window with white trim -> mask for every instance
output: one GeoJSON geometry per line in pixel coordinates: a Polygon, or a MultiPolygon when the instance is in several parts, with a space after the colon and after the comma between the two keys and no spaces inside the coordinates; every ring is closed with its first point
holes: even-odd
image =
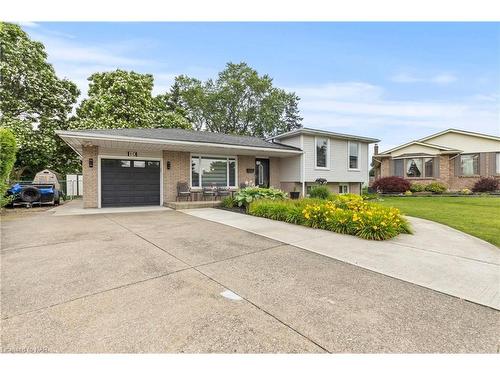
{"type": "Polygon", "coordinates": [[[460,156],[461,175],[464,176],[468,176],[479,175],[479,154],[465,154],[460,156]]]}
{"type": "Polygon", "coordinates": [[[339,184],[339,194],[348,194],[349,192],[349,185],[344,183],[340,183],[342,184],[339,184]]]}
{"type": "Polygon", "coordinates": [[[315,154],[316,164],[316,168],[328,168],[328,161],[329,145],[328,138],[315,137],[316,150],[315,154]]]}
{"type": "Polygon", "coordinates": [[[349,162],[348,160],[349,165],[349,169],[359,169],[359,142],[355,142],[349,141],[348,147],[349,149],[349,162]]]}
{"type": "Polygon", "coordinates": [[[191,161],[191,187],[211,187],[215,186],[220,187],[236,187],[236,159],[233,157],[220,157],[198,156],[192,156],[191,161]]]}

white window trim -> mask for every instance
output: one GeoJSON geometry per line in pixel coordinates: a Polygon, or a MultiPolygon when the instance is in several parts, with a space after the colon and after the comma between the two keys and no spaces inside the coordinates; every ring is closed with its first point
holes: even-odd
{"type": "Polygon", "coordinates": [[[228,185],[225,187],[229,189],[238,187],[238,156],[218,155],[201,154],[195,153],[190,153],[189,165],[190,188],[194,190],[202,190],[203,188],[201,182],[201,173],[199,173],[199,186],[193,186],[192,181],[192,171],[191,167],[192,157],[196,157],[200,159],[201,157],[212,158],[225,158],[229,166],[229,159],[235,159],[235,185],[230,187],[229,182],[229,168],[227,168],[226,177],[228,185]]]}
{"type": "Polygon", "coordinates": [[[130,160],[138,160],[159,161],[160,163],[160,206],[163,206],[164,201],[163,198],[164,185],[163,180],[164,182],[163,175],[163,158],[145,157],[138,157],[124,156],[108,155],[102,154],[104,155],[98,155],[98,166],[97,164],[98,170],[97,174],[98,180],[98,208],[102,208],[101,195],[101,159],[130,160]]]}
{"type": "Polygon", "coordinates": [[[318,170],[330,170],[330,138],[324,137],[316,137],[315,135],[314,140],[314,157],[315,155],[314,161],[315,169],[318,170]],[[327,141],[326,163],[326,167],[321,167],[317,166],[317,140],[319,139],[326,139],[327,141]]]}
{"type": "Polygon", "coordinates": [[[361,149],[360,142],[354,141],[348,141],[347,154],[347,167],[348,171],[361,171],[360,164],[360,159],[361,149]],[[350,147],[351,143],[356,143],[358,146],[358,153],[357,158],[358,167],[356,168],[350,168],[350,147]]]}
{"type": "Polygon", "coordinates": [[[341,194],[349,194],[350,191],[349,187],[349,183],[339,183],[338,185],[339,187],[344,186],[348,188],[346,190],[348,191],[345,193],[338,193],[341,194]]]}

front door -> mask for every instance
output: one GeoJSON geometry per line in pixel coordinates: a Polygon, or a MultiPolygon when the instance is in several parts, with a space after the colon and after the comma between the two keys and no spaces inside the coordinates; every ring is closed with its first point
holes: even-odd
{"type": "Polygon", "coordinates": [[[259,186],[260,187],[269,187],[269,159],[256,159],[255,174],[255,185],[259,186]]]}

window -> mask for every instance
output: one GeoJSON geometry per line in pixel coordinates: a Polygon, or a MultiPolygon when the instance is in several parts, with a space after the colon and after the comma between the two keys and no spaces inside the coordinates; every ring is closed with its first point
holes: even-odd
{"type": "Polygon", "coordinates": [[[500,153],[496,153],[496,174],[499,174],[500,176],[500,153]]]}
{"type": "Polygon", "coordinates": [[[145,168],[146,162],[144,161],[134,161],[133,164],[134,162],[134,167],[137,168],[145,168]]]}
{"type": "Polygon", "coordinates": [[[469,154],[467,155],[462,155],[460,156],[461,174],[463,176],[469,176],[478,175],[479,173],[479,154],[469,154]]]}
{"type": "Polygon", "coordinates": [[[131,166],[131,162],[128,160],[121,160],[120,163],[121,167],[127,167],[127,168],[131,166]]]}
{"type": "Polygon", "coordinates": [[[326,138],[317,138],[315,139],[316,145],[316,167],[319,168],[328,168],[328,139],[326,138]]]}
{"type": "Polygon", "coordinates": [[[431,158],[425,158],[423,159],[424,161],[425,177],[432,177],[434,176],[433,161],[435,159],[431,158]]]}
{"type": "Polygon", "coordinates": [[[148,168],[159,168],[160,166],[160,162],[158,161],[148,161],[147,164],[148,168]]]}
{"type": "Polygon", "coordinates": [[[358,161],[359,157],[359,143],[357,142],[349,142],[349,169],[359,169],[358,161]]]}
{"type": "Polygon", "coordinates": [[[422,176],[422,159],[420,158],[415,158],[413,159],[408,159],[406,163],[406,176],[412,178],[417,178],[422,176]]]}
{"type": "Polygon", "coordinates": [[[224,187],[236,187],[236,158],[216,157],[193,156],[191,160],[191,187],[209,187],[213,186],[224,187]]]}
{"type": "Polygon", "coordinates": [[[345,194],[349,193],[349,185],[347,184],[341,183],[343,184],[339,184],[339,194],[345,194]]]}
{"type": "Polygon", "coordinates": [[[404,177],[404,159],[395,159],[394,162],[394,174],[395,176],[404,177]]]}

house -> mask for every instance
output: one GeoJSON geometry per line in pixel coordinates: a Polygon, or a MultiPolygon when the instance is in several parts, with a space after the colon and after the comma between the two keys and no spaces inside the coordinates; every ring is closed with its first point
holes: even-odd
{"type": "Polygon", "coordinates": [[[76,152],[81,156],[84,185],[84,207],[91,208],[121,206],[162,205],[176,200],[178,182],[188,183],[192,192],[201,191],[203,187],[214,186],[236,189],[242,185],[274,186],[289,192],[298,190],[304,196],[308,187],[314,184],[317,178],[325,178],[332,191],[360,193],[361,185],[368,182],[368,145],[379,140],[370,138],[303,128],[279,135],[267,140],[254,137],[230,135],[209,132],[178,129],[111,129],[64,131],[57,131],[58,135],[76,152]]]}
{"type": "Polygon", "coordinates": [[[372,162],[376,179],[381,177],[394,176],[399,176],[412,181],[425,184],[436,181],[442,182],[452,191],[459,191],[465,188],[471,189],[475,183],[482,177],[492,177],[500,179],[500,137],[496,136],[455,129],[450,129],[401,145],[378,154],[378,148],[376,144],[372,162]]]}

